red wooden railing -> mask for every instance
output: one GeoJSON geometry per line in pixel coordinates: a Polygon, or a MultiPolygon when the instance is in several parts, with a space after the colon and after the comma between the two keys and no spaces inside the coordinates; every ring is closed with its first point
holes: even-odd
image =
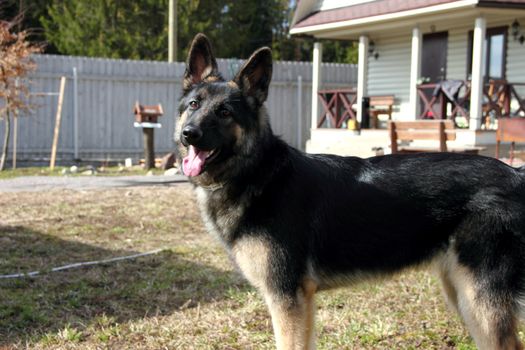
{"type": "Polygon", "coordinates": [[[317,92],[323,107],[323,111],[320,119],[319,119],[317,127],[322,127],[326,120],[329,119],[329,123],[332,128],[338,128],[342,127],[343,123],[347,122],[349,119],[356,120],[356,115],[353,106],[357,100],[357,93],[355,89],[332,89],[328,90],[321,90],[317,92]]]}
{"type": "MultiPolygon", "coordinates": [[[[417,119],[453,119],[458,116],[462,116],[469,120],[469,111],[471,87],[470,81],[463,81],[463,86],[454,98],[449,98],[442,90],[436,89],[439,84],[422,84],[418,85],[417,90],[421,105],[421,111],[417,119]],[[452,105],[450,114],[447,107],[448,104],[452,105]]],[[[510,83],[504,80],[491,80],[483,86],[483,119],[486,119],[489,115],[493,115],[497,118],[503,117],[516,116],[525,114],[525,99],[518,92],[517,87],[525,86],[525,83],[510,83]],[[516,108],[511,111],[512,101],[515,101],[516,108]]]]}

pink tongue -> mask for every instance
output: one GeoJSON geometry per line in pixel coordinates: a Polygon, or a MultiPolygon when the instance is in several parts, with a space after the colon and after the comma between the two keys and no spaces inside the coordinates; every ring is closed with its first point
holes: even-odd
{"type": "Polygon", "coordinates": [[[195,176],[199,175],[202,171],[203,165],[204,167],[205,160],[209,152],[198,150],[193,146],[189,146],[189,151],[187,156],[183,160],[183,171],[185,175],[190,176],[195,176]]]}

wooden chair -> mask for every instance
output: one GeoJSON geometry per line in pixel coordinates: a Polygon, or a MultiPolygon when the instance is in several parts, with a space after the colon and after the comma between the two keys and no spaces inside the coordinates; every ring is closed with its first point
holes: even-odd
{"type": "Polygon", "coordinates": [[[515,142],[525,142],[525,118],[517,118],[500,118],[498,121],[498,128],[496,134],[496,158],[499,159],[500,147],[500,142],[511,142],[510,157],[509,163],[512,165],[514,158],[515,146],[515,142]]]}
{"type": "Polygon", "coordinates": [[[389,131],[391,143],[391,154],[402,153],[431,152],[454,152],[461,153],[478,154],[482,147],[457,147],[451,148],[447,146],[447,141],[452,141],[456,139],[456,132],[453,120],[422,120],[418,121],[389,121],[389,131]],[[436,146],[431,146],[408,145],[404,146],[398,145],[398,141],[404,141],[411,142],[425,140],[437,141],[436,146]]]}
{"type": "Polygon", "coordinates": [[[378,116],[382,114],[388,115],[388,119],[390,122],[392,115],[393,107],[395,99],[394,95],[385,95],[381,96],[369,96],[369,105],[370,109],[369,111],[371,124],[371,128],[378,128],[378,116]]]}
{"type": "Polygon", "coordinates": [[[487,129],[490,127],[491,119],[491,112],[495,118],[499,118],[505,114],[507,108],[506,103],[507,98],[508,100],[508,82],[504,79],[490,79],[488,85],[484,90],[484,94],[486,99],[482,106],[483,116],[483,123],[487,129]]]}

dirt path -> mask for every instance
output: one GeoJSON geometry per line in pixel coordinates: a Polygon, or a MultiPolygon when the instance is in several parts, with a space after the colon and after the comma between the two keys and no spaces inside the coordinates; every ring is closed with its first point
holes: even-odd
{"type": "Polygon", "coordinates": [[[37,176],[18,177],[10,179],[0,180],[0,192],[19,192],[44,191],[56,189],[62,189],[83,190],[124,187],[147,186],[168,186],[187,182],[186,177],[181,175],[175,175],[173,176],[126,176],[110,177],[88,176],[75,177],[37,176]]]}

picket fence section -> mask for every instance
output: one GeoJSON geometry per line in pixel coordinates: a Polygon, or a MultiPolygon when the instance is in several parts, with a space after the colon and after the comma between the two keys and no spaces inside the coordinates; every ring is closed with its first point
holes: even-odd
{"type": "MultiPolygon", "coordinates": [[[[145,104],[162,104],[165,114],[160,120],[163,128],[155,130],[155,150],[158,157],[174,149],[173,133],[181,89],[181,82],[185,67],[184,63],[155,62],[46,55],[38,55],[33,58],[38,68],[30,77],[30,89],[35,110],[18,118],[18,136],[17,149],[18,159],[48,159],[52,143],[58,97],[49,93],[58,92],[61,75],[67,77],[58,148],[58,159],[65,161],[77,158],[84,160],[121,160],[129,156],[135,160],[142,157],[143,148],[142,131],[133,126],[134,117],[132,112],[135,101],[145,104]]],[[[310,62],[275,62],[267,107],[274,132],[295,147],[303,149],[309,134],[311,118],[311,83],[312,67],[310,62]]],[[[328,64],[322,66],[323,87],[355,86],[357,73],[356,65],[328,64]]],[[[218,65],[225,78],[231,78],[242,65],[242,60],[220,59],[218,65]]],[[[0,128],[0,136],[4,131],[3,122],[0,128]]]]}

